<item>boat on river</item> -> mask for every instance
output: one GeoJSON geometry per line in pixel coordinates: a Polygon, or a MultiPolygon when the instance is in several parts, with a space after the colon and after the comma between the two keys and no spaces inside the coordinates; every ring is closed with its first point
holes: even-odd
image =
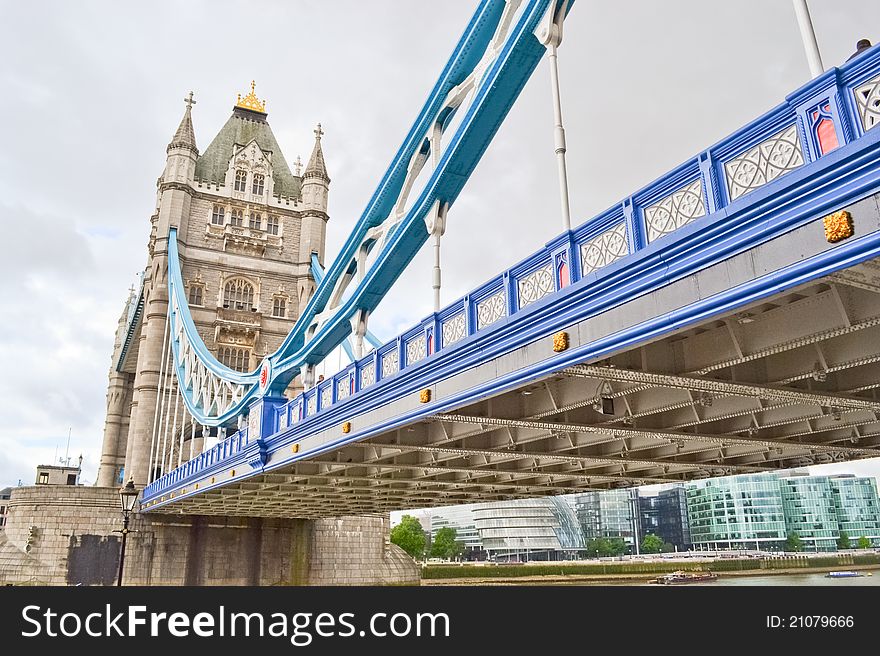
{"type": "Polygon", "coordinates": [[[675,585],[695,583],[716,580],[718,575],[709,571],[675,571],[675,572],[664,574],[648,582],[663,585],[675,585]]]}
{"type": "Polygon", "coordinates": [[[826,574],[826,578],[852,578],[866,576],[870,576],[871,574],[869,571],[867,574],[859,571],[842,570],[840,571],[831,571],[826,574]]]}

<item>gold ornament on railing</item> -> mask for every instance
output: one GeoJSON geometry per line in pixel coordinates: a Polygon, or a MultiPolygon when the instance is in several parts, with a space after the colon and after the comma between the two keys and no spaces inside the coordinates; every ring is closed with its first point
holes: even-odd
{"type": "Polygon", "coordinates": [[[845,210],[841,210],[823,218],[824,227],[826,240],[831,243],[837,242],[852,236],[854,233],[854,228],[851,214],[845,210]]]}
{"type": "Polygon", "coordinates": [[[265,113],[266,99],[260,100],[255,94],[255,81],[252,80],[251,85],[251,91],[243,99],[240,93],[238,94],[236,106],[242,108],[263,113],[265,113]]]}
{"type": "Polygon", "coordinates": [[[568,333],[564,331],[561,331],[553,335],[553,352],[561,352],[567,349],[569,345],[569,337],[568,333]]]}

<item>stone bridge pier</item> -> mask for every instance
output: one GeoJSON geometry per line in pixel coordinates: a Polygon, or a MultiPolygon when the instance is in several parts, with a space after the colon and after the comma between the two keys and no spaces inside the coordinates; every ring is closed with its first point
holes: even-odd
{"type": "MultiPolygon", "coordinates": [[[[350,516],[317,520],[148,514],[133,515],[126,551],[123,585],[256,585],[419,585],[420,568],[404,551],[389,542],[389,516],[350,516]]],[[[121,540],[118,530],[123,522],[116,488],[33,486],[15,489],[9,502],[10,513],[5,531],[0,533],[0,584],[83,585],[115,585],[121,540]]]]}

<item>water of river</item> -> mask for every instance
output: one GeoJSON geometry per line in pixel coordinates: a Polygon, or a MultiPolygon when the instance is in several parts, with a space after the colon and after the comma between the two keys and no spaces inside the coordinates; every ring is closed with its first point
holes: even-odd
{"type": "Polygon", "coordinates": [[[822,585],[841,587],[850,586],[880,586],[880,572],[874,572],[872,576],[865,576],[854,578],[835,579],[829,578],[823,573],[789,574],[754,576],[727,576],[721,575],[717,581],[694,584],[701,586],[707,585],[724,586],[809,586],[822,585]]]}

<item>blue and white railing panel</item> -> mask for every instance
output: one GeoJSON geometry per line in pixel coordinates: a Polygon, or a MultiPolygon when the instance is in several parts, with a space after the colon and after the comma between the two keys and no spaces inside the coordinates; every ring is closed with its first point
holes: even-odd
{"type": "Polygon", "coordinates": [[[880,75],[872,78],[862,85],[855,89],[855,99],[861,124],[864,131],[874,127],[880,123],[880,75]]]}
{"type": "Polygon", "coordinates": [[[579,245],[580,256],[581,274],[585,275],[591,273],[611,264],[624,257],[630,253],[629,243],[625,221],[621,221],[612,227],[585,241],[579,245]]]}
{"type": "MultiPolygon", "coordinates": [[[[804,194],[804,183],[814,185],[817,193],[830,186],[821,165],[814,178],[786,182],[839,148],[857,141],[880,122],[880,45],[837,69],[831,69],[786,98],[786,102],[584,224],[548,243],[544,248],[379,348],[333,378],[287,402],[283,409],[290,425],[305,423],[336,403],[353,403],[360,392],[394,378],[406,369],[429,366],[435,356],[504,327],[511,315],[541,311],[541,306],[584,277],[599,281],[607,270],[618,276],[628,258],[650,259],[653,253],[664,253],[659,265],[668,269],[690,255],[676,248],[680,240],[693,248],[717,226],[723,227],[724,251],[712,257],[728,257],[737,249],[757,242],[730,223],[729,217],[743,216],[754,203],[774,203],[774,196],[785,200],[792,184],[804,194]],[[343,376],[355,385],[348,395],[332,394],[332,385],[343,376]],[[433,336],[433,348],[412,346],[414,339],[433,336]],[[546,275],[549,263],[556,289],[549,291],[546,275]]],[[[877,139],[866,139],[866,147],[849,149],[846,160],[831,160],[849,176],[847,183],[876,191],[872,176],[862,183],[863,157],[877,148],[877,139]]],[[[278,431],[278,424],[264,427],[264,437],[278,431]]],[[[207,465],[197,458],[196,469],[207,465]]],[[[165,476],[154,484],[165,485],[165,476]]]]}

